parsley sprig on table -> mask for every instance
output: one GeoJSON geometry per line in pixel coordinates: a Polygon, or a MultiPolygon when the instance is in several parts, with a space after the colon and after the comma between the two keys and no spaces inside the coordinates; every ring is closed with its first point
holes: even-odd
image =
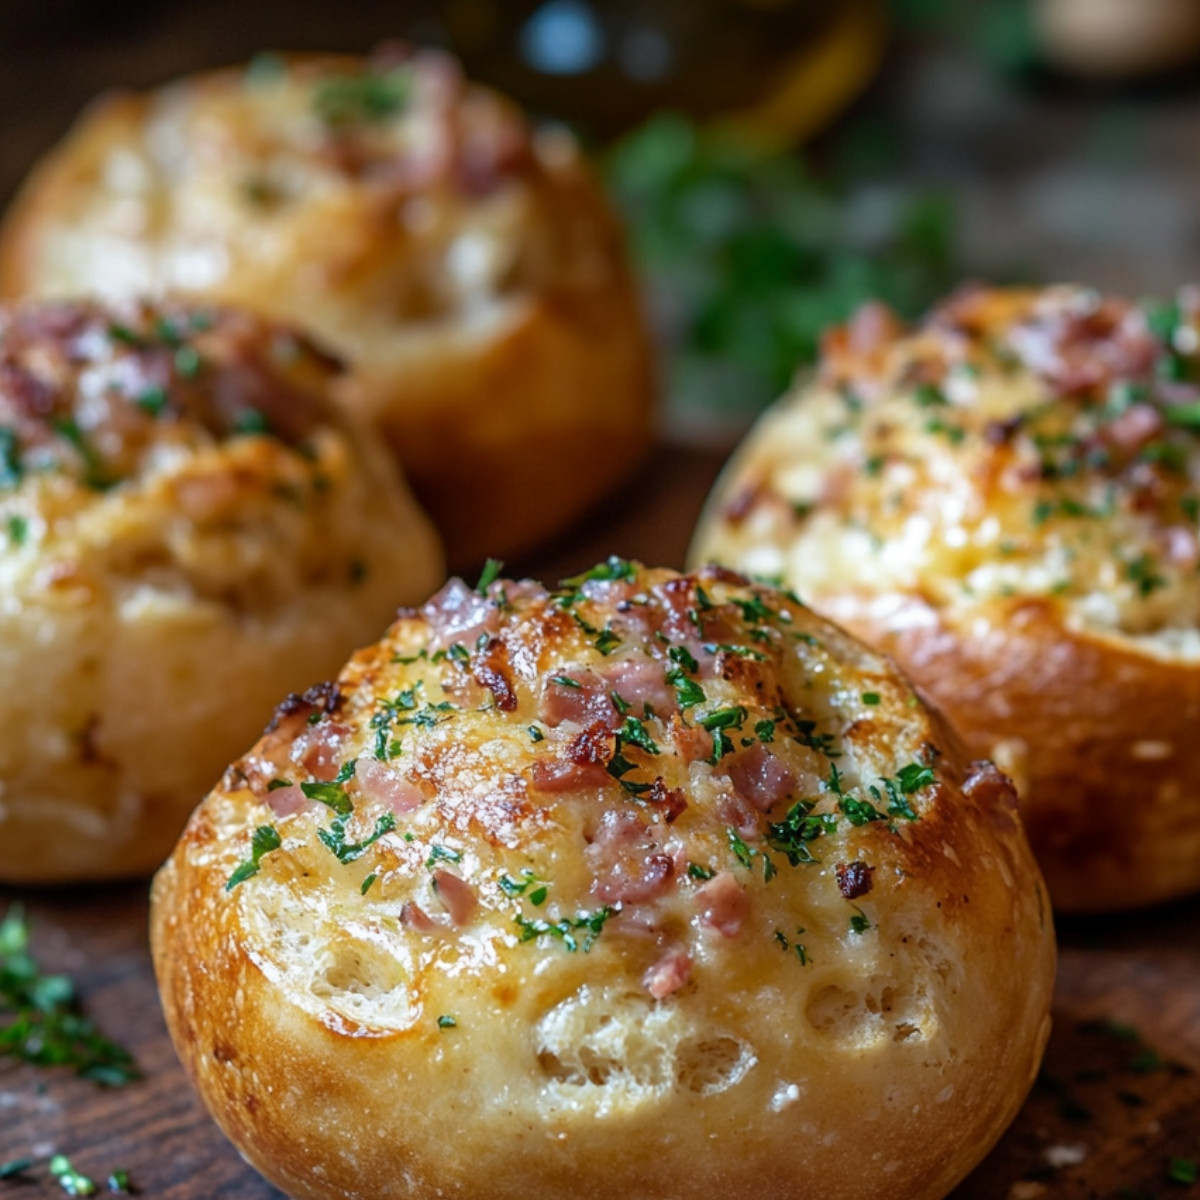
{"type": "Polygon", "coordinates": [[[0,923],[0,1057],[9,1057],[40,1066],[63,1065],[73,1067],[78,1075],[105,1086],[121,1086],[140,1076],[132,1056],[121,1046],[101,1034],[93,1022],[80,1011],[73,982],[65,975],[45,975],[30,952],[28,926],[20,906],[11,906],[0,923]]]}
{"type": "Polygon", "coordinates": [[[882,299],[905,317],[916,317],[955,282],[953,213],[946,196],[915,190],[874,207],[858,205],[848,179],[818,178],[797,154],[761,149],[746,141],[699,130],[680,115],[661,115],[622,140],[607,157],[608,182],[626,217],[636,258],[646,279],[655,321],[669,348],[669,414],[683,425],[706,420],[744,421],[784,391],[797,367],[813,363],[823,329],[848,318],[865,300],[882,299]]]}

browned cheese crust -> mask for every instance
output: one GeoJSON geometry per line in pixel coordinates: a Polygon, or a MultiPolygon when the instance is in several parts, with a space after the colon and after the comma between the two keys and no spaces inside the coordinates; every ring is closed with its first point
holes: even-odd
{"type": "Polygon", "coordinates": [[[652,391],[650,356],[619,228],[594,178],[565,133],[535,135],[521,112],[496,93],[465,82],[456,63],[441,54],[390,48],[368,59],[303,56],[258,59],[247,67],[185,79],[144,95],[120,94],[102,99],[34,172],[0,233],[0,294],[41,296],[179,294],[246,306],[307,330],[353,365],[346,399],[378,424],[458,562],[512,552],[561,528],[627,473],[647,444],[652,391]]]}
{"type": "Polygon", "coordinates": [[[272,728],[206,799],[153,887],[152,946],[167,1021],[182,1061],[217,1121],[250,1162],[290,1195],[308,1200],[414,1198],[676,1200],[701,1194],[740,1200],[938,1200],[984,1155],[1021,1105],[1048,1034],[1054,951],[1050,913],[1007,779],[990,764],[971,763],[891,665],[784,593],[714,567],[686,577],[613,559],[551,593],[531,582],[452,583],[350,661],[336,682],[283,705],[272,728]]]}
{"type": "Polygon", "coordinates": [[[828,336],[820,371],[766,416],[727,470],[697,531],[691,557],[784,579],[816,607],[891,655],[938,702],[976,755],[994,759],[1017,783],[1024,819],[1056,906],[1071,912],[1153,904],[1200,888],[1200,444],[1200,295],[1188,288],[1171,304],[1135,305],[1073,286],[1038,291],[967,289],[909,331],[876,305],[828,336]]]}
{"type": "Polygon", "coordinates": [[[255,317],[200,306],[65,303],[0,310],[0,722],[0,880],[60,882],[150,873],[168,853],[190,813],[228,761],[260,728],[280,693],[323,677],[392,617],[396,603],[421,596],[441,573],[441,557],[432,531],[391,468],[330,395],[340,368],[298,336],[255,317]]]}

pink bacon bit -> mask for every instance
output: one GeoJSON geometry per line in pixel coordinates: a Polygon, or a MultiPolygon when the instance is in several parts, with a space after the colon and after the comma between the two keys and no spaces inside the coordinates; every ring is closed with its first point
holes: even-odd
{"type": "Polygon", "coordinates": [[[606,665],[602,672],[602,676],[609,689],[615,693],[640,716],[648,704],[655,715],[662,718],[679,710],[676,692],[666,681],[666,668],[662,662],[643,654],[620,658],[606,665]]]}
{"type": "Polygon", "coordinates": [[[726,771],[738,793],[761,812],[766,812],[793,792],[796,780],[794,773],[773,753],[759,742],[738,754],[727,763],[726,771]]]}
{"type": "Polygon", "coordinates": [[[700,910],[700,921],[702,925],[713,928],[726,937],[734,937],[739,933],[750,909],[750,900],[745,890],[729,872],[723,870],[697,890],[695,898],[700,910]]]}
{"type": "Polygon", "coordinates": [[[425,796],[417,784],[384,762],[364,757],[357,760],[355,776],[359,791],[364,798],[398,815],[402,815],[413,811],[425,803],[425,796]]]}
{"type": "Polygon", "coordinates": [[[447,649],[457,641],[471,648],[481,635],[492,636],[499,630],[500,619],[498,604],[486,596],[481,596],[458,578],[452,578],[421,610],[431,629],[430,650],[434,652],[447,649]]]}
{"type": "Polygon", "coordinates": [[[643,974],[642,981],[643,985],[654,999],[662,1000],[675,993],[687,983],[690,977],[692,962],[690,956],[680,947],[672,947],[643,974]]]}
{"type": "Polygon", "coordinates": [[[591,669],[567,668],[552,675],[544,682],[539,700],[538,716],[553,729],[567,721],[589,726],[598,721],[604,722],[608,728],[616,728],[620,721],[604,680],[591,669]]]}
{"type": "Polygon", "coordinates": [[[605,812],[593,841],[585,848],[584,856],[593,874],[592,893],[606,904],[642,903],[656,898],[665,891],[674,874],[675,866],[673,858],[664,852],[649,828],[632,812],[622,809],[611,809],[605,812]]]}
{"type": "Polygon", "coordinates": [[[285,787],[279,787],[269,790],[266,795],[266,801],[276,816],[281,818],[289,816],[315,805],[315,802],[309,800],[298,785],[292,784],[285,787]]]}
{"type": "Polygon", "coordinates": [[[433,882],[440,901],[456,927],[462,927],[469,921],[477,906],[478,901],[473,888],[464,880],[448,871],[440,869],[433,872],[433,882]]]}

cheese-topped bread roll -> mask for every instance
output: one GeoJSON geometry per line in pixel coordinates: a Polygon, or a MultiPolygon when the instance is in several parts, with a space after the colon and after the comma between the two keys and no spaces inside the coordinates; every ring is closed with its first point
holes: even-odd
{"type": "Polygon", "coordinates": [[[816,607],[892,655],[941,705],[976,755],[993,758],[1017,782],[1027,826],[1057,907],[1073,911],[1148,905],[1200,887],[1200,463],[1200,295],[1188,289],[1171,305],[1137,305],[1075,286],[1040,291],[969,289],[909,331],[876,305],[828,336],[817,379],[803,382],[754,431],[719,485],[694,542],[693,557],[785,579],[816,607]]]}
{"type": "Polygon", "coordinates": [[[652,391],[649,350],[619,230],[597,183],[567,134],[535,134],[523,114],[504,97],[464,80],[456,63],[442,54],[391,48],[371,58],[301,56],[258,59],[247,68],[195,76],[142,95],[103,98],[34,172],[0,236],[0,292],[43,296],[177,294],[239,304],[307,329],[354,368],[345,396],[385,434],[458,562],[524,547],[565,525],[630,469],[647,442],[652,391]]]}
{"type": "Polygon", "coordinates": [[[614,559],[551,592],[532,582],[452,583],[352,660],[334,683],[285,702],[268,732],[201,805],[154,887],[152,947],[168,1024],[184,1064],[218,1122],[250,1162],[290,1195],[308,1200],[568,1197],[597,1200],[941,1198],[982,1157],[1021,1105],[1046,1040],[1054,954],[1050,914],[1007,779],[991,764],[970,762],[892,666],[785,594],[711,567],[687,577],[614,559]]]}
{"type": "Polygon", "coordinates": [[[87,880],[148,873],[165,858],[195,804],[268,715],[281,691],[320,679],[389,620],[397,602],[424,594],[442,569],[434,534],[387,462],[328,395],[338,366],[293,333],[231,311],[175,306],[65,304],[0,310],[0,723],[0,880],[30,882],[87,880]]]}

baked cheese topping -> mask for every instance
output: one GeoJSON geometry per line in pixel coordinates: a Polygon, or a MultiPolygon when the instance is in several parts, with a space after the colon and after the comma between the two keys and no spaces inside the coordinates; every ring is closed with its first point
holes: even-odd
{"type": "Polygon", "coordinates": [[[697,549],[700,554],[788,582],[806,596],[848,590],[917,594],[939,606],[967,609],[1006,597],[1035,597],[1059,606],[1068,624],[1142,639],[1151,649],[1200,655],[1200,291],[1185,288],[1173,302],[1134,304],[1076,287],[1038,291],[966,290],[909,331],[877,304],[828,336],[818,377],[770,415],[750,441],[697,549]]]}
{"type": "Polygon", "coordinates": [[[352,558],[329,559],[329,526],[355,459],[351,438],[327,393],[339,367],[297,335],[247,315],[214,308],[129,303],[112,307],[80,302],[0,310],[0,582],[10,605],[32,597],[78,604],[105,592],[129,600],[141,588],[219,601],[257,612],[288,595],[300,582],[355,569],[352,558]]]}
{"type": "MultiPolygon", "coordinates": [[[[785,593],[713,567],[685,577],[614,558],[551,592],[534,583],[484,579],[476,590],[455,579],[421,610],[403,615],[381,644],[356,656],[338,681],[287,701],[256,750],[232,767],[211,803],[230,863],[227,904],[271,917],[259,930],[272,971],[310,970],[310,956],[292,944],[356,945],[391,983],[339,991],[340,1017],[374,1025],[433,1020],[446,979],[562,970],[570,956],[589,956],[596,978],[641,989],[656,1001],[697,986],[731,990],[819,963],[828,972],[880,936],[898,941],[912,930],[878,930],[875,901],[905,888],[933,844],[943,854],[948,804],[927,716],[895,671],[785,593]]],[[[982,765],[961,785],[972,799],[1007,812],[1013,798],[1006,779],[982,765]]]]}

